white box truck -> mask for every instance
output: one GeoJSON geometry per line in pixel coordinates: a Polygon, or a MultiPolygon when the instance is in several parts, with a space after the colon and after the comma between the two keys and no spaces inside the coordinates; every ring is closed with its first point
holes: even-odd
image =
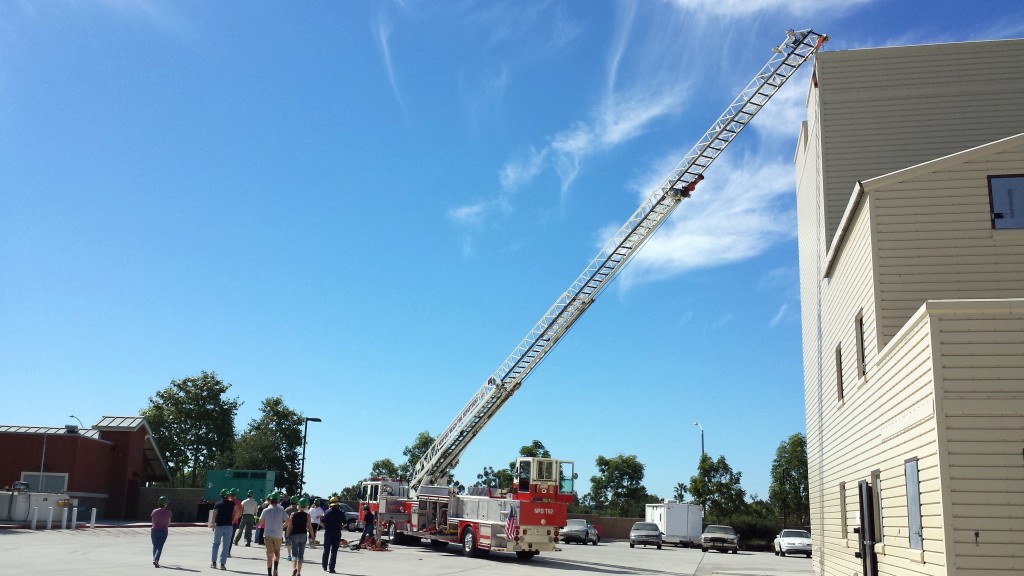
{"type": "Polygon", "coordinates": [[[645,521],[657,524],[664,535],[663,543],[689,547],[698,545],[700,536],[702,532],[702,511],[700,506],[692,504],[670,502],[647,504],[645,512],[645,521]]]}

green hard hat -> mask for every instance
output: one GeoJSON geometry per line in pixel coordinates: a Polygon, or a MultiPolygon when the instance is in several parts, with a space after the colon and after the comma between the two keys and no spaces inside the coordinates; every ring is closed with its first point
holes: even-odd
{"type": "Polygon", "coordinates": [[[238,490],[237,488],[233,488],[229,490],[229,494],[232,495],[236,495],[238,494],[238,490]]]}
{"type": "Polygon", "coordinates": [[[222,489],[220,492],[220,496],[223,498],[229,495],[229,491],[226,489],[222,489]]]}
{"type": "Polygon", "coordinates": [[[306,498],[300,498],[298,502],[298,505],[302,507],[308,507],[309,503],[308,499],[306,498]]]}
{"type": "Polygon", "coordinates": [[[167,504],[169,499],[165,496],[160,496],[158,499],[158,503],[162,506],[167,504]]]}
{"type": "Polygon", "coordinates": [[[272,501],[276,501],[280,500],[280,496],[277,492],[273,492],[268,496],[268,500],[272,501]]]}
{"type": "Polygon", "coordinates": [[[250,496],[252,496],[254,495],[254,491],[252,490],[248,490],[247,494],[250,496]]]}

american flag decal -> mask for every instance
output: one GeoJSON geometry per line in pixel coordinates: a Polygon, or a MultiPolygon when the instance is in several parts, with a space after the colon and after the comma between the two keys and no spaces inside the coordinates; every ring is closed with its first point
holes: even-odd
{"type": "Polygon", "coordinates": [[[516,524],[515,504],[512,504],[509,510],[507,520],[505,524],[505,533],[507,540],[511,541],[515,538],[516,524]]]}

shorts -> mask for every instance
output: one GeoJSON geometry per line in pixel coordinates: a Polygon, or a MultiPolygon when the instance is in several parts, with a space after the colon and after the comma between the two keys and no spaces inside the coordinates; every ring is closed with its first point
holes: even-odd
{"type": "Polygon", "coordinates": [[[282,542],[282,538],[276,537],[264,536],[264,545],[266,549],[266,553],[267,557],[280,557],[280,554],[282,542]]]}

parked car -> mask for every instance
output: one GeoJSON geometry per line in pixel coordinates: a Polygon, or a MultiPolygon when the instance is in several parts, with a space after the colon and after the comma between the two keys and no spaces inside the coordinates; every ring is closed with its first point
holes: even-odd
{"type": "Polygon", "coordinates": [[[636,522],[632,527],[630,531],[630,547],[633,548],[638,544],[646,546],[649,545],[654,545],[660,550],[662,547],[663,535],[656,523],[648,522],[636,522]]]}
{"type": "Polygon", "coordinates": [[[356,531],[360,529],[358,525],[359,521],[359,513],[346,503],[342,502],[340,504],[340,509],[345,512],[346,519],[344,527],[350,531],[356,531]]]}
{"type": "Polygon", "coordinates": [[[774,549],[775,555],[785,556],[791,554],[803,554],[809,558],[812,556],[812,545],[810,535],[807,531],[795,529],[785,529],[774,539],[774,549]]]}
{"type": "Polygon", "coordinates": [[[566,525],[560,532],[560,538],[562,542],[567,543],[575,542],[585,544],[591,543],[596,546],[599,542],[599,535],[597,529],[587,521],[583,519],[568,519],[566,525]]]}
{"type": "Polygon", "coordinates": [[[717,525],[708,525],[700,537],[700,543],[702,551],[706,552],[710,549],[718,550],[720,552],[727,552],[738,553],[739,544],[739,536],[731,526],[717,525]]]}

